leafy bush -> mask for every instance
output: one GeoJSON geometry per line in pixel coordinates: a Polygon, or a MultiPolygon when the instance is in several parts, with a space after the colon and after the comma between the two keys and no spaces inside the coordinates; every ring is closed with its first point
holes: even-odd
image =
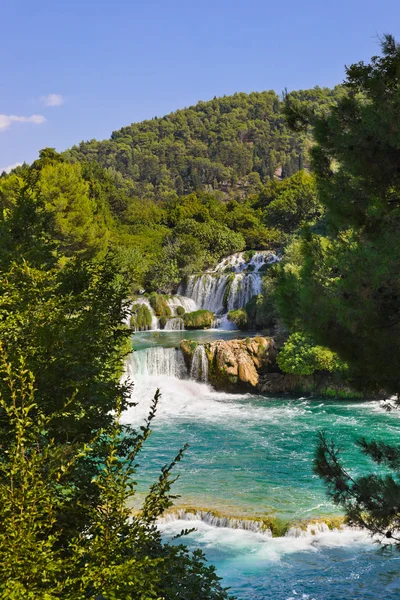
{"type": "Polygon", "coordinates": [[[243,309],[236,309],[238,310],[233,310],[229,311],[227,316],[230,321],[234,323],[237,327],[239,329],[240,329],[244,330],[248,328],[248,317],[246,311],[243,309]]]}
{"type": "MultiPolygon", "coordinates": [[[[12,391],[13,401],[9,402],[0,395],[2,418],[9,435],[3,439],[0,451],[0,599],[15,600],[75,600],[87,598],[127,598],[138,600],[154,598],[200,600],[227,600],[228,596],[221,586],[213,568],[206,565],[204,556],[198,549],[192,553],[182,544],[175,546],[164,542],[156,526],[156,519],[173,504],[170,492],[172,468],[182,459],[184,447],[170,464],[164,467],[157,482],[152,485],[139,513],[132,516],[129,504],[136,491],[137,455],[148,437],[160,394],[156,393],[147,420],[131,446],[126,447],[124,428],[119,422],[120,408],[116,405],[116,415],[106,435],[100,429],[88,444],[77,441],[59,444],[49,434],[60,413],[45,415],[40,409],[40,400],[35,395],[35,379],[21,361],[17,371],[2,354],[0,369],[3,378],[12,391]],[[99,465],[93,482],[98,491],[95,503],[89,495],[77,496],[74,492],[74,483],[67,477],[73,473],[75,463],[90,456],[99,465]],[[70,523],[57,524],[57,514],[63,513],[66,506],[71,514],[82,511],[82,504],[86,509],[87,518],[84,530],[72,538],[62,538],[70,523]],[[96,458],[98,447],[102,447],[102,465],[96,458]]],[[[79,411],[75,396],[64,406],[63,411],[79,411]]]]}
{"type": "Polygon", "coordinates": [[[181,306],[177,306],[176,309],[176,314],[179,316],[183,316],[185,313],[185,309],[181,306]]]}
{"type": "Polygon", "coordinates": [[[205,310],[199,310],[189,313],[185,313],[182,318],[183,318],[186,329],[206,329],[211,327],[215,319],[214,315],[211,311],[205,310]]]}
{"type": "Polygon", "coordinates": [[[171,317],[171,310],[164,295],[156,293],[150,293],[149,300],[151,305],[155,313],[159,317],[171,317]]]}
{"type": "Polygon", "coordinates": [[[283,372],[299,375],[310,375],[317,371],[331,371],[344,370],[345,366],[339,359],[336,354],[327,348],[314,345],[312,341],[307,335],[298,332],[291,335],[285,343],[277,358],[278,365],[283,372]]]}
{"type": "Polygon", "coordinates": [[[150,329],[152,324],[152,315],[147,305],[141,304],[133,304],[131,311],[130,326],[134,329],[140,331],[144,331],[150,329]]]}

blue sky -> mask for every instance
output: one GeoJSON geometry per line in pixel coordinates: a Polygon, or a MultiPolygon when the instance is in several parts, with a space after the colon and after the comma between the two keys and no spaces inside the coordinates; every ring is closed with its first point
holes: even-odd
{"type": "Polygon", "coordinates": [[[3,59],[0,74],[0,170],[14,164],[35,159],[39,149],[48,146],[62,150],[82,140],[108,138],[112,131],[132,122],[158,116],[212,97],[241,91],[282,90],[334,85],[343,81],[345,64],[365,60],[378,53],[378,35],[389,32],[400,38],[400,0],[288,0],[280,2],[265,0],[204,0],[197,2],[178,0],[117,0],[113,2],[104,0],[11,0],[2,4],[0,50],[3,59]]]}

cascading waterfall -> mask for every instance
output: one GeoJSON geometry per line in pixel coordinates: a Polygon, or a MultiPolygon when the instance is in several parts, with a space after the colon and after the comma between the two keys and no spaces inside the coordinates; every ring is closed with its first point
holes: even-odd
{"type": "Polygon", "coordinates": [[[180,317],[173,317],[169,319],[168,319],[164,328],[165,331],[180,331],[185,329],[184,322],[182,318],[180,317]]]}
{"type": "MultiPolygon", "coordinates": [[[[192,299],[199,308],[212,311],[218,317],[222,317],[231,310],[242,308],[250,301],[252,297],[261,293],[262,285],[262,270],[265,266],[279,261],[279,257],[271,252],[265,251],[263,252],[255,252],[250,258],[244,253],[238,253],[224,259],[212,272],[190,276],[187,281],[180,286],[178,292],[192,299]]],[[[226,319],[222,319],[219,323],[226,323],[226,319]]]]}
{"type": "Polygon", "coordinates": [[[187,376],[187,370],[182,353],[179,349],[171,348],[155,347],[153,348],[148,348],[131,353],[127,367],[127,373],[130,379],[134,381],[137,379],[144,379],[155,376],[167,376],[182,379],[187,376]]]}
{"type": "Polygon", "coordinates": [[[212,511],[207,511],[199,509],[177,509],[164,513],[164,515],[158,519],[158,524],[164,524],[173,522],[178,520],[191,521],[201,521],[211,526],[219,528],[239,529],[262,534],[268,537],[272,537],[272,533],[270,529],[266,527],[262,519],[241,517],[233,517],[225,515],[219,515],[212,511]]]}
{"type": "MultiPolygon", "coordinates": [[[[184,290],[186,295],[191,297],[199,308],[209,310],[217,315],[221,315],[226,311],[224,308],[224,294],[230,279],[228,275],[221,276],[217,276],[213,274],[204,274],[202,275],[195,275],[188,278],[187,284],[184,290]]],[[[181,285],[178,291],[182,291],[183,285],[181,285]]]]}
{"type": "Polygon", "coordinates": [[[192,363],[190,373],[190,377],[195,380],[204,382],[208,382],[208,361],[206,353],[203,345],[198,345],[195,351],[192,359],[192,363]]]}
{"type": "Polygon", "coordinates": [[[177,315],[177,308],[179,307],[183,308],[185,312],[191,312],[196,311],[198,307],[195,301],[191,298],[180,295],[175,295],[168,298],[167,303],[171,310],[172,315],[177,315]]]}

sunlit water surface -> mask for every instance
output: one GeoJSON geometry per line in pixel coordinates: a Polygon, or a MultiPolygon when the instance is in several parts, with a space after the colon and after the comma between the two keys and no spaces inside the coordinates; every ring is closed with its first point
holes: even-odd
{"type": "MultiPolygon", "coordinates": [[[[182,496],[176,504],[220,510],[226,514],[256,516],[272,515],[285,520],[311,519],[338,514],[338,509],[327,500],[323,483],[312,473],[312,461],[318,431],[325,430],[342,449],[342,458],[351,473],[357,475],[375,467],[355,448],[354,441],[361,437],[398,441],[400,413],[384,411],[378,402],[354,401],[329,401],[285,398],[269,399],[262,396],[236,395],[215,392],[205,384],[161,375],[136,381],[133,396],[139,405],[123,414],[126,422],[140,424],[146,416],[152,395],[159,386],[163,394],[151,437],[141,455],[138,478],[140,485],[139,500],[157,476],[161,466],[169,462],[184,443],[188,442],[190,446],[183,461],[175,471],[181,475],[173,490],[182,496]]],[[[197,531],[186,538],[185,543],[193,547],[200,546],[239,599],[322,600],[400,598],[400,559],[399,555],[382,556],[366,534],[358,531],[326,532],[313,536],[271,538],[258,533],[211,526],[203,522],[178,520],[161,526],[167,538],[186,527],[197,526],[197,531]]],[[[144,337],[143,347],[149,344],[144,337]]]]}

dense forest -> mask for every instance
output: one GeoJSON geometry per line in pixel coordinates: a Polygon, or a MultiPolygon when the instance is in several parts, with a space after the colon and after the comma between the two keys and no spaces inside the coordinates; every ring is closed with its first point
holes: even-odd
{"type": "MultiPolygon", "coordinates": [[[[258,190],[262,184],[271,179],[277,174],[287,177],[309,165],[310,135],[293,133],[287,125],[283,112],[284,102],[274,91],[247,94],[240,93],[199,103],[193,106],[162,117],[130,125],[112,133],[111,140],[83,142],[65,153],[69,160],[95,162],[105,168],[118,185],[125,185],[131,195],[148,199],[165,200],[200,190],[207,193],[219,192],[224,196],[238,199],[258,190]]],[[[337,86],[332,90],[323,88],[294,92],[295,97],[321,112],[341,96],[343,87],[337,86]]]]}

